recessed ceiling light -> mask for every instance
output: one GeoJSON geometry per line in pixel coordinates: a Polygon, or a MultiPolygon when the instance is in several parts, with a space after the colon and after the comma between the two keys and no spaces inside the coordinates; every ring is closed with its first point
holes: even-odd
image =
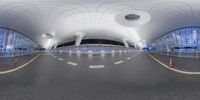
{"type": "Polygon", "coordinates": [[[148,12],[135,10],[136,11],[130,11],[120,12],[117,14],[116,14],[115,18],[116,22],[117,22],[121,25],[128,27],[137,27],[143,25],[147,23],[151,20],[151,16],[148,12]]]}
{"type": "Polygon", "coordinates": [[[131,21],[132,21],[136,20],[140,18],[140,15],[134,14],[129,14],[125,16],[125,19],[131,21]]]}

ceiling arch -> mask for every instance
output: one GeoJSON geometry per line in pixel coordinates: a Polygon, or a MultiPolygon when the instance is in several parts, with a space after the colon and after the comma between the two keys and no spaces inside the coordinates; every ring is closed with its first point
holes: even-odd
{"type": "Polygon", "coordinates": [[[132,0],[71,0],[0,0],[0,27],[5,27],[16,30],[24,34],[35,41],[42,46],[44,46],[47,40],[42,37],[42,34],[49,33],[55,33],[54,42],[59,44],[70,41],[74,38],[75,32],[82,31],[86,33],[86,38],[96,38],[96,37],[104,39],[104,38],[114,40],[120,41],[125,38],[134,43],[138,43],[143,40],[150,41],[154,41],[161,36],[169,31],[179,28],[183,27],[192,26],[199,26],[200,20],[200,16],[199,5],[200,1],[196,0],[132,0]],[[121,25],[115,20],[115,16],[122,12],[126,12],[127,11],[143,11],[149,13],[151,16],[151,20],[147,23],[143,25],[134,27],[128,27],[121,25]]]}

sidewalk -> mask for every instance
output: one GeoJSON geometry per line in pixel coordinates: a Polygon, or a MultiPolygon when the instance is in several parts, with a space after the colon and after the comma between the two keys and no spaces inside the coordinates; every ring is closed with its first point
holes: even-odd
{"type": "Polygon", "coordinates": [[[200,59],[192,58],[183,58],[183,57],[181,58],[173,56],[169,56],[165,55],[157,54],[152,53],[152,55],[163,63],[167,65],[169,65],[170,59],[171,57],[173,64],[173,68],[185,71],[198,72],[200,72],[200,59]]]}
{"type": "Polygon", "coordinates": [[[0,58],[0,71],[4,71],[12,69],[20,66],[24,64],[29,61],[37,55],[38,54],[30,54],[28,55],[20,56],[12,57],[8,57],[0,58]],[[15,62],[16,60],[16,64],[15,62]]]}

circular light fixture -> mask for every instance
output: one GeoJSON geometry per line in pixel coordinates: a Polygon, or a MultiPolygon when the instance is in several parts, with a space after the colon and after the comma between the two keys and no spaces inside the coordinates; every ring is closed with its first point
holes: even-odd
{"type": "Polygon", "coordinates": [[[140,17],[140,15],[134,14],[129,14],[125,16],[125,19],[131,21],[138,20],[140,17]]]}
{"type": "Polygon", "coordinates": [[[115,18],[116,22],[117,22],[121,25],[128,27],[135,27],[143,25],[149,22],[151,18],[151,15],[149,13],[142,11],[135,10],[133,11],[129,10],[131,11],[127,11],[121,12],[117,14],[116,14],[115,18]]]}

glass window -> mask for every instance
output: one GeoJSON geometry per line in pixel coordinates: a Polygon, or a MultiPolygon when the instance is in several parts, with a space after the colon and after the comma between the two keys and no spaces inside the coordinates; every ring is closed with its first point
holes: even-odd
{"type": "Polygon", "coordinates": [[[196,48],[200,48],[200,28],[196,27],[193,27],[189,28],[185,28],[181,29],[171,32],[157,40],[156,39],[155,46],[156,50],[164,50],[165,53],[167,50],[171,50],[172,52],[181,51],[187,53],[196,53],[194,52],[198,49],[196,48]]]}
{"type": "Polygon", "coordinates": [[[0,47],[1,51],[3,49],[5,49],[5,51],[10,51],[15,52],[13,51],[18,51],[22,50],[21,51],[25,50],[27,51],[36,49],[35,50],[39,47],[35,42],[34,42],[22,34],[8,29],[2,28],[0,28],[0,47]]]}

